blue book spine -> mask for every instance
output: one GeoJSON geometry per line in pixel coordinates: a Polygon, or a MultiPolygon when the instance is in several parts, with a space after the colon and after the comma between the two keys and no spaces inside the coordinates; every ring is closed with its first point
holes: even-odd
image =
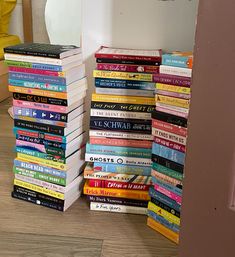
{"type": "Polygon", "coordinates": [[[95,78],[95,85],[96,87],[109,88],[117,88],[132,89],[149,90],[154,91],[155,89],[155,83],[150,82],[136,81],[121,80],[115,79],[107,79],[95,78]]]}
{"type": "Polygon", "coordinates": [[[94,167],[98,170],[102,172],[114,173],[125,174],[135,175],[146,176],[151,176],[151,167],[140,166],[132,165],[111,164],[102,163],[98,162],[94,162],[94,167]]]}
{"type": "Polygon", "coordinates": [[[165,226],[171,230],[172,230],[177,233],[179,233],[179,226],[175,224],[171,223],[167,220],[164,218],[158,215],[154,212],[150,210],[147,210],[147,213],[149,217],[150,217],[161,224],[165,226]]]}
{"type": "Polygon", "coordinates": [[[14,165],[18,167],[20,167],[26,169],[35,171],[47,174],[64,178],[66,178],[66,172],[61,171],[59,170],[53,169],[48,167],[35,164],[21,161],[15,159],[14,161],[14,165]]]}
{"type": "Polygon", "coordinates": [[[35,63],[31,63],[33,69],[38,69],[45,70],[54,71],[61,72],[63,71],[62,66],[56,65],[45,64],[35,63]]]}
{"type": "Polygon", "coordinates": [[[168,206],[180,212],[181,208],[181,206],[171,199],[165,195],[161,193],[156,191],[154,188],[155,187],[150,187],[149,192],[150,197],[154,198],[168,206]]]}
{"type": "Polygon", "coordinates": [[[63,92],[67,92],[68,87],[61,85],[52,84],[37,82],[29,81],[17,80],[13,79],[9,79],[9,84],[13,86],[25,87],[30,88],[38,89],[52,91],[63,92]]]}
{"type": "Polygon", "coordinates": [[[182,195],[182,189],[179,188],[171,185],[167,183],[163,182],[159,180],[155,177],[152,177],[152,180],[153,184],[156,184],[166,189],[167,190],[168,190],[180,196],[182,195]]]}
{"type": "Polygon", "coordinates": [[[156,144],[158,143],[153,143],[152,149],[152,153],[156,155],[160,156],[164,158],[175,162],[180,164],[184,165],[185,157],[185,153],[180,152],[176,150],[166,147],[162,145],[156,144]]]}
{"type": "Polygon", "coordinates": [[[97,145],[89,144],[89,142],[86,146],[86,151],[87,153],[100,154],[111,155],[120,156],[124,156],[142,158],[146,158],[151,159],[152,152],[151,149],[138,148],[128,147],[110,146],[101,145],[97,145]]]}
{"type": "Polygon", "coordinates": [[[162,57],[162,65],[172,66],[177,67],[185,68],[189,68],[189,57],[187,56],[180,56],[169,54],[163,54],[162,57]]]}
{"type": "Polygon", "coordinates": [[[14,114],[19,116],[23,116],[36,118],[50,120],[58,121],[67,122],[67,114],[63,114],[54,112],[46,111],[35,109],[28,108],[14,107],[14,114]]]}
{"type": "Polygon", "coordinates": [[[49,83],[61,85],[66,85],[66,78],[57,76],[47,76],[34,74],[30,74],[17,72],[9,72],[9,79],[21,80],[26,81],[38,82],[45,83],[49,83]]]}
{"type": "Polygon", "coordinates": [[[45,139],[46,137],[50,137],[53,142],[54,140],[52,140],[53,137],[57,139],[58,140],[55,140],[56,142],[60,141],[62,143],[66,143],[67,141],[66,137],[65,136],[55,135],[47,133],[45,133],[33,130],[26,129],[15,127],[13,127],[13,131],[14,135],[18,134],[22,134],[19,132],[24,131],[26,133],[31,133],[33,134],[38,133],[38,138],[45,139]]]}

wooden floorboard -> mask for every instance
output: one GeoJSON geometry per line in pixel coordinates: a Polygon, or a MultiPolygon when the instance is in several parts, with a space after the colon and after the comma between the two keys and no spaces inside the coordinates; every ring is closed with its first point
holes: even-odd
{"type": "MultiPolygon", "coordinates": [[[[177,249],[176,245],[172,243],[146,225],[146,217],[139,215],[133,215],[109,213],[90,211],[84,196],[80,199],[70,208],[64,213],[49,209],[11,198],[11,194],[13,181],[12,167],[15,154],[13,151],[15,140],[12,132],[13,122],[7,112],[11,103],[11,99],[0,103],[0,234],[7,233],[8,237],[21,244],[21,238],[32,234],[38,241],[38,248],[39,254],[35,256],[54,256],[61,256],[54,247],[53,237],[64,240],[75,238],[83,244],[84,237],[89,240],[98,240],[103,242],[102,253],[102,257],[114,257],[118,256],[139,257],[177,257],[177,249]],[[50,250],[50,254],[46,255],[45,252],[40,252],[40,245],[50,250]],[[48,247],[44,237],[48,237],[48,247]]],[[[12,248],[10,252],[6,252],[10,244],[6,242],[3,255],[0,244],[0,256],[14,256],[34,256],[29,254],[21,255],[17,255],[17,249],[12,248]]],[[[74,255],[64,252],[66,256],[97,256],[95,255],[83,255],[79,253],[74,255]]],[[[25,240],[24,247],[33,247],[33,242],[25,240]]],[[[93,249],[91,245],[91,254],[94,254],[93,249]]],[[[2,244],[2,236],[0,241],[2,244]]]]}

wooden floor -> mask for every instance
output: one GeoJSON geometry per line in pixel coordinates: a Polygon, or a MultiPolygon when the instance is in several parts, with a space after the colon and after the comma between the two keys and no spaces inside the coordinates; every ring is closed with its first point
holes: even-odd
{"type": "Polygon", "coordinates": [[[12,100],[8,99],[0,104],[0,257],[79,257],[120,257],[177,257],[177,249],[176,245],[172,243],[156,232],[146,226],[146,216],[105,213],[90,211],[84,198],[78,200],[67,212],[63,213],[11,198],[12,182],[13,180],[12,167],[13,160],[15,155],[13,151],[15,140],[12,133],[13,122],[7,112],[9,106],[12,100]]]}

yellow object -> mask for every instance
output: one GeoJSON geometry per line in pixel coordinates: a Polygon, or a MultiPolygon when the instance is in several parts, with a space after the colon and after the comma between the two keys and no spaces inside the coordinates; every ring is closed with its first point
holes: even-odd
{"type": "Polygon", "coordinates": [[[173,97],[164,96],[160,95],[156,95],[155,97],[156,101],[156,103],[161,103],[174,106],[178,107],[187,108],[188,110],[189,106],[189,102],[191,101],[187,100],[173,97]]]}
{"type": "Polygon", "coordinates": [[[157,82],[156,87],[158,90],[162,90],[171,92],[180,93],[186,94],[190,94],[191,90],[190,88],[186,87],[177,86],[173,85],[158,83],[157,82]]]}
{"type": "Polygon", "coordinates": [[[3,49],[8,46],[15,45],[20,43],[20,40],[18,36],[12,35],[4,35],[0,36],[0,60],[4,58],[4,53],[3,49]]]}

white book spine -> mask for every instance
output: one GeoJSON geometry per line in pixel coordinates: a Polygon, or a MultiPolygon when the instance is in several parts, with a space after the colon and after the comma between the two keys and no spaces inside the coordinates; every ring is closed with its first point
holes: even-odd
{"type": "Polygon", "coordinates": [[[92,109],[91,108],[90,114],[91,116],[100,117],[118,118],[129,119],[136,119],[151,120],[151,113],[135,112],[128,112],[122,111],[110,110],[92,109]]]}
{"type": "Polygon", "coordinates": [[[100,88],[96,87],[96,94],[116,95],[120,95],[135,96],[152,97],[154,97],[155,93],[155,91],[145,90],[126,89],[122,89],[104,88],[100,88]]]}
{"type": "Polygon", "coordinates": [[[135,165],[140,165],[149,167],[152,163],[151,159],[143,158],[139,158],[122,156],[104,155],[100,154],[96,154],[86,153],[85,157],[85,161],[92,162],[96,162],[109,163],[116,164],[135,165]]]}
{"type": "Polygon", "coordinates": [[[136,214],[147,215],[147,208],[141,207],[129,206],[123,205],[111,204],[95,202],[90,202],[90,210],[101,211],[112,212],[123,213],[136,214]]]}
{"type": "Polygon", "coordinates": [[[148,140],[152,141],[153,140],[153,136],[152,135],[132,133],[117,132],[113,132],[100,130],[90,130],[89,132],[89,136],[92,137],[103,137],[114,138],[127,139],[144,140],[148,140]]]}
{"type": "Polygon", "coordinates": [[[187,68],[175,67],[171,66],[161,65],[160,68],[160,73],[163,74],[173,75],[187,77],[191,77],[192,75],[192,69],[187,68]]]}
{"type": "Polygon", "coordinates": [[[189,112],[189,109],[176,106],[164,104],[165,103],[156,103],[156,107],[160,107],[165,108],[171,110],[173,110],[178,112],[182,112],[186,114],[190,113],[189,112]]]}

